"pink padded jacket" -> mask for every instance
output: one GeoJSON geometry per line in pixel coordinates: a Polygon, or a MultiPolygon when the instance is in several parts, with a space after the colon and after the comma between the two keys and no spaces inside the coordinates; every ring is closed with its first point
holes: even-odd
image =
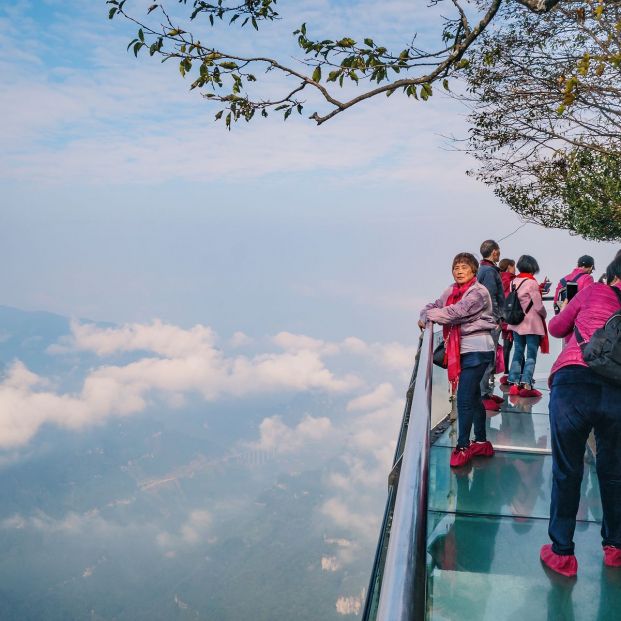
{"type": "MultiPolygon", "coordinates": [[[[576,295],[559,314],[552,319],[549,324],[549,331],[551,335],[558,338],[569,337],[563,350],[554,364],[551,371],[551,375],[561,368],[570,365],[587,366],[583,360],[581,350],[573,333],[574,325],[578,328],[583,338],[588,341],[596,330],[604,326],[606,322],[619,308],[619,300],[607,284],[597,283],[585,288],[576,295]]],[[[621,283],[614,286],[621,288],[621,283]]]]}

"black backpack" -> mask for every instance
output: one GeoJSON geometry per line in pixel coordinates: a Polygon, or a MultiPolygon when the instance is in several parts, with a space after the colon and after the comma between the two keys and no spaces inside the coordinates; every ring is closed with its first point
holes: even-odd
{"type": "Polygon", "coordinates": [[[510,325],[516,325],[522,322],[527,314],[533,306],[532,298],[526,309],[522,309],[517,293],[520,287],[524,284],[525,280],[516,288],[512,282],[510,292],[505,301],[504,314],[503,312],[505,322],[510,325]]]}
{"type": "MultiPolygon", "coordinates": [[[[604,326],[596,330],[588,342],[584,340],[577,327],[573,327],[577,341],[580,346],[585,363],[595,372],[621,385],[621,307],[609,318],[604,326]]],[[[621,291],[616,287],[611,287],[619,300],[621,305],[621,291]]]]}

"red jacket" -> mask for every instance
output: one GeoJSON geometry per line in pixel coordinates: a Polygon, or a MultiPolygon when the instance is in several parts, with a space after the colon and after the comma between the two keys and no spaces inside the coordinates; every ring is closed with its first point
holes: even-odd
{"type": "MultiPolygon", "coordinates": [[[[552,368],[551,375],[564,366],[573,365],[587,366],[583,359],[580,347],[573,332],[574,326],[578,328],[584,340],[588,341],[596,330],[604,326],[606,322],[619,308],[618,298],[608,285],[597,283],[586,287],[576,295],[558,315],[551,319],[549,326],[549,331],[552,336],[559,338],[567,337],[565,346],[552,368]]],[[[621,288],[621,283],[614,286],[621,288]]]]}
{"type": "Polygon", "coordinates": [[[515,278],[516,274],[507,271],[499,273],[502,281],[505,298],[507,297],[510,291],[511,283],[515,278]]]}

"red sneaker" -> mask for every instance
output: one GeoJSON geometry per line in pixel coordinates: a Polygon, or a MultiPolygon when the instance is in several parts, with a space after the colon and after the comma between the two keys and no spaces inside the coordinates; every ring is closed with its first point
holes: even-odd
{"type": "Polygon", "coordinates": [[[485,441],[481,442],[475,441],[470,443],[469,450],[472,457],[476,456],[491,457],[494,455],[494,449],[490,441],[485,441]]]}
{"type": "Polygon", "coordinates": [[[483,407],[484,405],[485,410],[490,411],[499,411],[500,407],[498,403],[494,400],[490,398],[485,398],[487,399],[482,399],[483,407]]]}
{"type": "Polygon", "coordinates": [[[466,448],[455,448],[452,452],[450,459],[450,467],[461,467],[466,465],[470,462],[471,458],[470,447],[466,448]]]}
{"type": "Polygon", "coordinates": [[[540,559],[548,568],[558,573],[567,577],[575,577],[577,574],[578,565],[576,557],[573,555],[559,555],[553,552],[551,543],[542,546],[540,553],[540,559]]]}
{"type": "Polygon", "coordinates": [[[494,400],[496,403],[500,404],[504,403],[504,398],[498,395],[491,395],[490,398],[494,400]]]}
{"type": "Polygon", "coordinates": [[[527,398],[541,397],[542,393],[539,391],[535,389],[531,389],[529,390],[525,389],[521,389],[518,393],[520,397],[527,398]]]}
{"type": "Polygon", "coordinates": [[[520,392],[520,389],[518,385],[516,384],[512,384],[509,390],[509,394],[512,396],[518,396],[520,392]]]}
{"type": "Polygon", "coordinates": [[[499,381],[500,385],[506,385],[509,383],[508,380],[508,375],[502,375],[499,381]]]}
{"type": "Polygon", "coordinates": [[[609,567],[621,567],[621,549],[613,546],[603,546],[604,554],[604,564],[609,567]]]}

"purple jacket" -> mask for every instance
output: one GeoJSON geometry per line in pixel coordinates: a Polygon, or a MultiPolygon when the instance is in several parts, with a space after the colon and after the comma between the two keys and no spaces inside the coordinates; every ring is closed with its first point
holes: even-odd
{"type": "Polygon", "coordinates": [[[429,320],[439,324],[461,325],[461,335],[466,335],[483,331],[491,331],[499,326],[493,315],[492,301],[488,289],[476,281],[464,294],[459,302],[446,306],[446,302],[452,290],[452,285],[444,291],[439,299],[426,305],[420,313],[420,320],[425,321],[429,320]]]}
{"type": "Polygon", "coordinates": [[[544,324],[547,313],[543,303],[542,297],[539,286],[536,280],[518,277],[513,280],[512,285],[515,288],[519,287],[518,294],[518,298],[523,309],[525,312],[532,300],[533,304],[531,309],[527,312],[524,319],[520,324],[514,325],[508,324],[507,329],[522,335],[526,335],[533,334],[541,336],[545,336],[545,329],[544,324]]]}
{"type": "MultiPolygon", "coordinates": [[[[575,296],[560,313],[549,322],[549,330],[551,335],[558,338],[568,337],[564,348],[552,368],[551,375],[564,366],[573,365],[587,366],[583,359],[580,347],[573,332],[574,326],[578,328],[583,338],[588,341],[596,330],[603,327],[612,314],[619,310],[619,302],[614,292],[610,290],[610,286],[600,283],[596,283],[586,287],[575,296]]],[[[621,288],[620,283],[614,286],[621,288]]]]}

